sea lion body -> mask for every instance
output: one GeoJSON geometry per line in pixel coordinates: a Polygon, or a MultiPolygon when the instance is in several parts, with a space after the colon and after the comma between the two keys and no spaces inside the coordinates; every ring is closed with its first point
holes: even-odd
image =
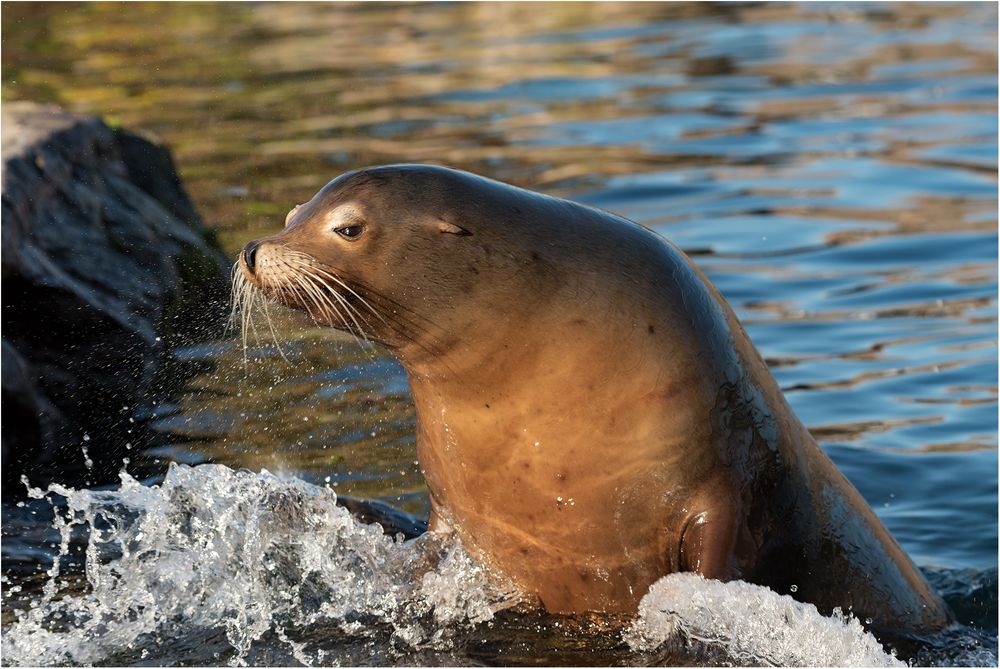
{"type": "Polygon", "coordinates": [[[364,332],[396,353],[407,371],[418,417],[417,451],[432,499],[431,529],[456,531],[469,551],[554,611],[633,612],[653,581],[673,571],[695,571],[711,578],[748,580],[815,604],[825,613],[837,606],[880,628],[901,632],[934,630],[950,622],[948,610],[861,497],[800,424],[729,306],[688,257],[661,236],[615,215],[446,168],[427,166],[389,166],[343,175],[291,214],[284,232],[256,243],[242,258],[247,277],[273,297],[309,312],[317,322],[364,332]],[[287,287],[289,273],[320,272],[335,278],[342,314],[334,315],[287,287]],[[288,264],[298,253],[309,261],[288,264]],[[354,224],[357,238],[343,236],[354,224]]]}

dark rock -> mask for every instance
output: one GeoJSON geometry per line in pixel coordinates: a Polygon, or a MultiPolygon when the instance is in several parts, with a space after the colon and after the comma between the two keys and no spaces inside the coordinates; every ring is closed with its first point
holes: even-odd
{"type": "Polygon", "coordinates": [[[229,262],[204,226],[182,186],[167,149],[137,135],[113,130],[98,119],[72,115],[54,107],[8,102],[3,105],[2,245],[3,325],[2,469],[5,497],[23,473],[37,486],[53,479],[94,483],[114,479],[129,446],[139,440],[137,423],[130,422],[152,385],[155,372],[171,347],[218,335],[229,296],[229,262]],[[83,446],[94,464],[87,466],[83,446]]]}
{"type": "Polygon", "coordinates": [[[427,531],[427,521],[377,500],[364,500],[338,495],[336,502],[362,523],[370,524],[377,523],[382,527],[384,533],[393,536],[401,533],[405,539],[412,539],[423,534],[427,531]]]}
{"type": "Polygon", "coordinates": [[[3,403],[2,410],[3,432],[2,438],[3,460],[2,466],[5,474],[9,468],[12,472],[22,472],[29,466],[39,464],[34,460],[42,454],[38,444],[51,443],[58,424],[64,420],[61,412],[44,397],[38,389],[37,376],[29,364],[5,338],[2,342],[2,391],[3,403]]]}

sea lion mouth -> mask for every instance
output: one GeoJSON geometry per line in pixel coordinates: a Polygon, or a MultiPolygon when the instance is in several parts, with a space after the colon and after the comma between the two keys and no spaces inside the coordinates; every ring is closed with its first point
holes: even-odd
{"type": "Polygon", "coordinates": [[[376,325],[382,318],[372,305],[338,272],[320,262],[311,255],[286,248],[269,248],[265,256],[260,255],[260,242],[251,242],[241,251],[233,273],[233,317],[241,316],[245,332],[248,326],[253,327],[249,317],[255,305],[260,304],[270,327],[267,303],[274,302],[304,312],[318,325],[332,327],[346,331],[363,341],[370,342],[376,325]]]}

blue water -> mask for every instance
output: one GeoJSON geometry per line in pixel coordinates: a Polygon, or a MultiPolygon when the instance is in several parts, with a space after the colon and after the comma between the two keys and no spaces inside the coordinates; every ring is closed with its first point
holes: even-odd
{"type": "MultiPolygon", "coordinates": [[[[65,105],[156,131],[174,147],[183,176],[201,211],[230,250],[281,226],[285,212],[342,171],[363,165],[410,161],[443,163],[611,210],[651,227],[687,251],[732,304],[795,410],[917,564],[924,568],[966,622],[983,627],[995,662],[997,565],[997,12],[995,4],[804,3],[772,5],[422,5],[414,7],[292,4],[208,8],[200,15],[158,8],[69,7],[44,19],[63,50],[44,63],[29,49],[17,55],[21,84],[5,83],[9,95],[30,95],[45,81],[65,105]],[[161,35],[156,12],[174,29],[161,35]]],[[[208,346],[179,352],[180,357],[212,363],[216,371],[193,378],[158,427],[167,439],[154,455],[165,461],[203,462],[282,471],[341,492],[387,501],[420,515],[428,505],[413,453],[413,417],[401,368],[377,354],[375,361],[290,316],[279,325],[289,366],[266,341],[245,368],[239,346],[208,346]]],[[[5,561],[29,550],[5,529],[5,561]]],[[[924,660],[947,663],[967,656],[945,651],[924,660]]],[[[531,661],[556,661],[541,651],[531,661]]]]}

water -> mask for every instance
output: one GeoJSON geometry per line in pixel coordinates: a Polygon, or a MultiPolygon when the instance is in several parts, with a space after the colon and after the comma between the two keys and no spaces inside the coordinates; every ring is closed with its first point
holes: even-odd
{"type": "MultiPolygon", "coordinates": [[[[997,663],[997,18],[995,4],[642,5],[576,5],[5,5],[3,99],[46,99],[158,134],[171,145],[197,207],[230,251],[280,226],[287,210],[341,172],[362,165],[406,161],[440,162],[616,211],[660,231],[690,253],[735,308],[795,410],[956,612],[964,626],[900,654],[923,664],[997,663]]],[[[47,576],[61,540],[46,499],[4,505],[4,661],[133,664],[321,663],[396,664],[892,663],[856,627],[745,584],[716,585],[677,575],[649,596],[637,621],[551,618],[504,604],[458,548],[401,543],[356,524],[332,506],[333,493],[383,500],[419,516],[428,506],[413,447],[414,415],[402,369],[380,351],[366,352],[336,333],[312,329],[296,314],[279,313],[277,324],[285,362],[264,332],[247,357],[232,338],[177,352],[180,364],[206,367],[168,404],[145,411],[164,439],[147,458],[213,467],[173,468],[158,488],[126,478],[116,490],[51,493],[61,516],[74,515],[57,577],[47,576]],[[307,526],[321,557],[308,552],[293,531],[307,526]],[[243,567],[262,564],[281,555],[274,577],[243,567]]],[[[141,479],[139,456],[128,467],[141,479]]]]}
{"type": "MultiPolygon", "coordinates": [[[[483,643],[477,626],[492,623],[509,606],[510,590],[499,577],[491,578],[456,545],[428,533],[411,542],[385,535],[377,525],[361,525],[335,503],[335,493],[297,479],[230,469],[222,465],[174,466],[160,485],[145,486],[124,473],[117,491],[72,490],[55,484],[45,491],[32,489],[28,496],[57,504],[54,522],[62,549],[31,609],[9,627],[2,646],[7,663],[18,665],[157,663],[177,659],[198,664],[266,662],[381,664],[413,661],[412,652],[436,664],[477,658],[476,642],[483,643]],[[75,540],[84,549],[89,592],[59,580],[75,540]]],[[[691,574],[675,574],[657,585],[645,599],[633,626],[617,632],[622,649],[601,649],[596,658],[639,660],[679,636],[722,646],[714,652],[748,663],[878,666],[899,665],[857,621],[823,617],[812,607],[751,584],[710,582],[691,574]]],[[[579,621],[568,618],[538,624],[537,631],[579,621]]]]}

